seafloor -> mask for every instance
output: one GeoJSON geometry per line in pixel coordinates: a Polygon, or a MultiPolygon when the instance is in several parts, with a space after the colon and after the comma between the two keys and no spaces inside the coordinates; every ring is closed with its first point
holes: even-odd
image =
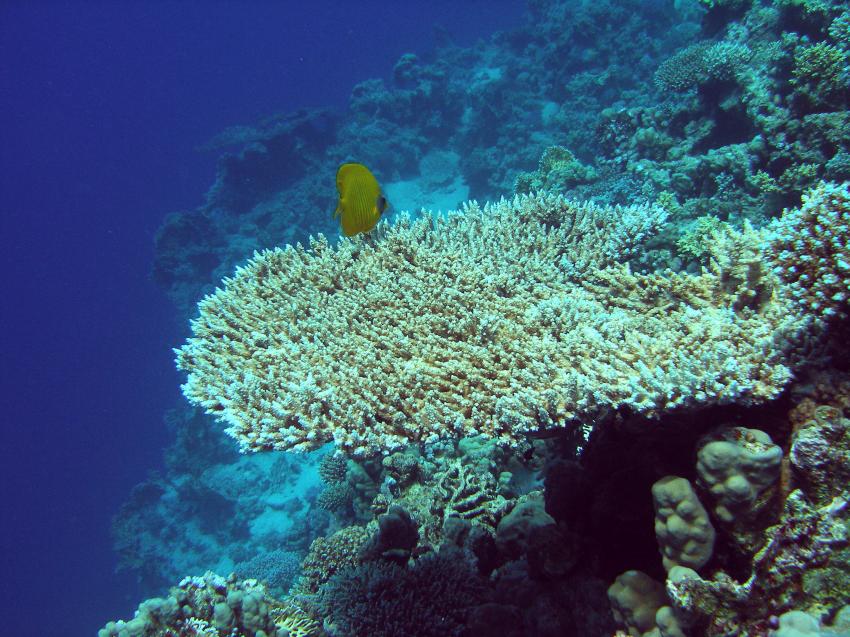
{"type": "Polygon", "coordinates": [[[402,55],[388,80],[372,79],[353,87],[347,112],[302,110],[222,132],[207,146],[222,153],[215,182],[199,208],[170,215],[157,234],[154,276],[193,330],[177,356],[188,401],[165,417],[175,434],[162,473],[137,486],[113,521],[121,567],[135,572],[151,595],[134,617],[106,624],[100,636],[515,636],[850,635],[850,379],[847,320],[850,273],[850,8],[836,0],[528,1],[526,22],[466,49],[442,40],[430,60],[402,55]],[[376,231],[340,240],[334,174],[344,161],[362,162],[375,173],[392,208],[376,231]]]}

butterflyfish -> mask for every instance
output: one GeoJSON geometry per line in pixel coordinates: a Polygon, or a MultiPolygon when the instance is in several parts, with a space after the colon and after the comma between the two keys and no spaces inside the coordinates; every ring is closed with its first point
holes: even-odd
{"type": "Polygon", "coordinates": [[[347,236],[352,236],[361,232],[367,232],[373,229],[383,213],[389,205],[375,177],[367,167],[359,163],[344,163],[338,170],[336,180],[339,197],[338,204],[333,218],[339,217],[343,234],[347,236]]]}

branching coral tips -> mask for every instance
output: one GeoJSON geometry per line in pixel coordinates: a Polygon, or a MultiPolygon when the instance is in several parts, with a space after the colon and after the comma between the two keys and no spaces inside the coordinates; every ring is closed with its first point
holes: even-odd
{"type": "Polygon", "coordinates": [[[338,170],[336,179],[339,196],[339,201],[333,218],[339,216],[343,233],[347,236],[352,236],[361,232],[367,232],[374,228],[383,212],[387,209],[388,204],[375,177],[367,167],[358,163],[344,163],[338,170]]]}

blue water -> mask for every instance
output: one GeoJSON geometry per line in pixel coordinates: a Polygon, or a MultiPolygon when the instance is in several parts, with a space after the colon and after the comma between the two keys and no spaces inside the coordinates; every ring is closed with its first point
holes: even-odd
{"type": "Polygon", "coordinates": [[[433,45],[434,24],[442,24],[461,45],[518,23],[523,2],[486,0],[408,2],[321,1],[238,4],[227,2],[4,2],[0,7],[0,218],[2,285],[0,391],[2,414],[2,583],[0,589],[1,634],[19,637],[92,634],[110,618],[130,617],[140,598],[131,576],[117,575],[109,532],[110,519],[132,488],[161,463],[163,448],[169,441],[162,413],[181,399],[170,347],[178,345],[187,328],[150,278],[154,234],[167,212],[197,206],[214,178],[214,157],[195,150],[224,127],[304,106],[344,107],[353,84],[368,77],[387,77],[402,52],[427,53],[433,45]]]}

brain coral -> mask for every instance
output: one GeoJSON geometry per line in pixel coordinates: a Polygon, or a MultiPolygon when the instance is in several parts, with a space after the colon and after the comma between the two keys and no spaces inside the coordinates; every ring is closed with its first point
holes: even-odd
{"type": "MultiPolygon", "coordinates": [[[[289,246],[259,253],[199,305],[200,315],[192,323],[193,336],[177,353],[177,366],[189,373],[183,394],[225,422],[243,450],[308,450],[330,440],[349,452],[369,454],[417,441],[481,433],[510,444],[530,430],[563,425],[575,418],[592,420],[622,405],[650,416],[679,405],[758,401],[775,395],[790,377],[787,354],[804,321],[797,306],[780,294],[762,295],[758,308],[736,303],[741,291],[729,289],[729,272],[705,272],[701,275],[635,274],[619,262],[664,221],[664,212],[654,207],[601,207],[538,194],[480,207],[475,201],[445,218],[427,214],[416,220],[404,217],[393,225],[382,224],[372,236],[342,240],[334,248],[320,235],[308,248],[289,246]]],[[[735,285],[765,285],[749,275],[735,285]]]]}

